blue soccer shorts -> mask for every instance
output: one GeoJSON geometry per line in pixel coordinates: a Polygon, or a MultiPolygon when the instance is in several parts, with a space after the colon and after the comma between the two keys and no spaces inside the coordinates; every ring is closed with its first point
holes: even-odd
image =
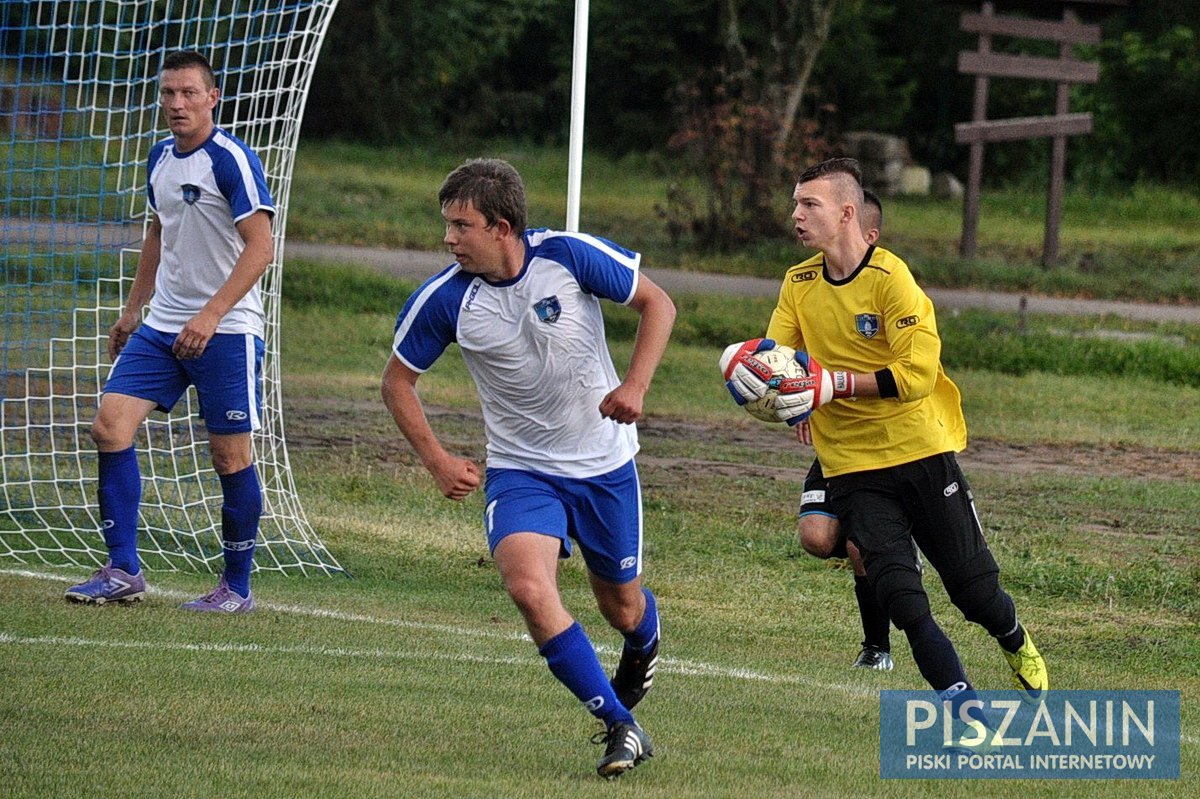
{"type": "Polygon", "coordinates": [[[571,478],[509,468],[487,468],[486,473],[486,494],[485,521],[489,550],[493,552],[502,539],[514,533],[531,532],[558,538],[561,542],[561,558],[572,555],[572,539],[577,542],[588,569],[598,577],[616,584],[624,584],[638,577],[642,570],[642,508],[640,483],[633,459],[624,465],[599,477],[571,478]]]}
{"type": "Polygon", "coordinates": [[[178,334],[161,332],[142,324],[132,335],[114,363],[104,387],[104,393],[117,393],[155,402],[161,411],[169,413],[190,385],[195,385],[200,404],[200,411],[208,431],[217,434],[233,434],[253,431],[261,428],[263,340],[251,334],[217,334],[212,337],[201,356],[195,359],[178,359],[171,348],[178,334]]]}

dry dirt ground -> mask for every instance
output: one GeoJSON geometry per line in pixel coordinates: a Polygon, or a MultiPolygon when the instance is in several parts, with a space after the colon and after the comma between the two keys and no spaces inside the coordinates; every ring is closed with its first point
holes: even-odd
{"type": "MultiPolygon", "coordinates": [[[[975,437],[959,459],[965,471],[987,470],[1013,474],[1055,474],[1103,477],[1149,478],[1200,481],[1200,450],[1170,450],[1159,448],[1116,445],[1015,443],[975,437]]],[[[654,416],[638,424],[642,450],[638,457],[639,467],[684,477],[693,472],[739,476],[758,476],[802,482],[808,467],[807,455],[783,465],[748,457],[762,442],[761,425],[751,421],[705,423],[654,416]],[[729,461],[671,453],[695,451],[732,453],[729,461]]],[[[343,451],[351,447],[361,456],[397,465],[417,463],[415,456],[378,401],[359,399],[332,400],[327,397],[317,400],[297,400],[287,404],[289,448],[296,451],[343,451]]],[[[425,410],[447,448],[463,455],[483,460],[482,419],[478,411],[465,411],[430,405],[425,410]]]]}

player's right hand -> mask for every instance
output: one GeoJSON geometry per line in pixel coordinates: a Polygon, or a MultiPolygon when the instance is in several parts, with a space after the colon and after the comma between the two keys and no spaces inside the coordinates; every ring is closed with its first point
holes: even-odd
{"type": "Polygon", "coordinates": [[[773,371],[765,364],[753,356],[756,353],[775,348],[775,340],[766,338],[758,338],[733,344],[725,349],[719,360],[719,366],[726,381],[726,386],[736,402],[740,405],[762,398],[767,390],[773,371]]]}
{"type": "Polygon", "coordinates": [[[480,485],[482,478],[482,474],[478,465],[473,460],[451,456],[428,467],[440,491],[445,497],[455,500],[462,500],[480,485]]]}
{"type": "Polygon", "coordinates": [[[108,332],[108,353],[110,360],[115,361],[118,355],[128,342],[129,338],[141,323],[140,314],[123,314],[110,328],[108,332]]]}
{"type": "Polygon", "coordinates": [[[837,396],[834,389],[833,374],[826,370],[808,353],[802,351],[795,354],[795,359],[804,369],[807,375],[803,377],[786,378],[781,381],[778,388],[779,393],[775,401],[777,418],[791,426],[795,426],[806,421],[814,410],[837,396]]]}

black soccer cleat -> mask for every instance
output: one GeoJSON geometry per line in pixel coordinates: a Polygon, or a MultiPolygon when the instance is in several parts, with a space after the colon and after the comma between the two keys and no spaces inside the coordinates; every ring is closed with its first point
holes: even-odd
{"type": "Polygon", "coordinates": [[[890,653],[871,645],[866,645],[862,649],[852,666],[853,668],[883,671],[892,671],[894,663],[890,653]]]}
{"type": "Polygon", "coordinates": [[[654,755],[653,745],[649,737],[641,727],[634,722],[615,724],[605,732],[597,734],[593,739],[593,743],[606,743],[605,755],[597,763],[597,773],[607,779],[615,779],[654,755]]]}
{"type": "Polygon", "coordinates": [[[627,644],[623,649],[621,658],[610,684],[622,705],[631,710],[641,701],[651,688],[658,661],[659,642],[660,638],[656,638],[650,650],[642,655],[634,654],[627,644]]]}

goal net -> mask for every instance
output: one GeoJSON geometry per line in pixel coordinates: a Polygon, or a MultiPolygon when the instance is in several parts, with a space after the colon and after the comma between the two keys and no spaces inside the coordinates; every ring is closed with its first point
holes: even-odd
{"type": "MultiPolygon", "coordinates": [[[[132,282],[148,214],[145,195],[146,161],[153,143],[167,135],[158,104],[157,74],[165,54],[178,49],[200,50],[213,63],[222,93],[216,121],[259,153],[277,210],[274,222],[275,258],[262,282],[266,318],[263,426],[252,438],[265,503],[255,561],[258,569],[305,573],[342,571],[308,523],[295,488],[285,443],[280,382],[280,295],[288,201],[296,145],[313,67],[336,0],[0,0],[0,157],[5,161],[0,196],[0,269],[3,273],[0,329],[0,561],[95,566],[106,560],[96,504],[96,458],[89,428],[108,369],[107,330],[118,317],[132,282]]],[[[138,543],[148,569],[214,571],[221,567],[221,488],[213,470],[193,389],[169,416],[153,413],[136,440],[144,481],[138,543]]]]}

